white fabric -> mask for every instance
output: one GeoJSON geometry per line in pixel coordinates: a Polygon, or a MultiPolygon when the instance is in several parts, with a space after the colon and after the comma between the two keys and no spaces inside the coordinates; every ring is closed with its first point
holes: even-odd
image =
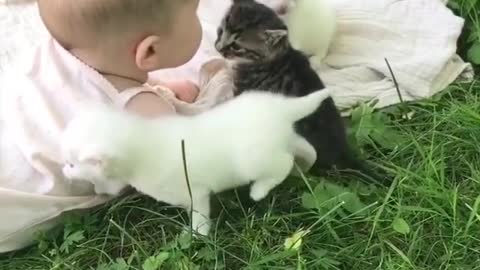
{"type": "Polygon", "coordinates": [[[356,0],[335,0],[338,19],[338,32],[320,73],[326,84],[336,90],[335,100],[340,108],[348,109],[360,102],[378,99],[377,108],[399,103],[399,99],[384,58],[389,60],[399,84],[404,100],[416,100],[429,97],[444,89],[460,75],[469,79],[473,78],[472,66],[463,62],[456,54],[456,44],[464,23],[463,19],[454,15],[441,0],[356,0]]]}
{"type": "MultiPolygon", "coordinates": [[[[387,106],[398,102],[398,98],[384,61],[385,57],[389,59],[400,85],[405,100],[417,99],[431,96],[444,88],[458,77],[469,79],[473,76],[472,69],[455,54],[456,42],[464,20],[453,15],[440,0],[334,0],[338,11],[338,32],[324,66],[319,69],[320,75],[329,87],[335,89],[335,99],[340,108],[347,109],[361,101],[379,100],[378,107],[387,106]]],[[[90,186],[74,187],[58,176],[59,165],[57,140],[59,132],[75,108],[76,91],[65,91],[60,83],[56,89],[47,89],[44,93],[24,94],[17,103],[5,102],[4,95],[11,97],[21,95],[32,81],[20,78],[8,85],[0,81],[0,99],[4,110],[17,113],[12,120],[10,114],[4,112],[0,119],[6,119],[13,128],[14,132],[5,133],[5,122],[0,121],[0,211],[2,218],[0,225],[0,252],[20,248],[31,242],[33,231],[40,229],[45,229],[55,224],[53,219],[64,211],[89,207],[104,202],[107,198],[93,195],[90,186]],[[36,119],[50,128],[32,129],[21,128],[25,119],[36,119]],[[21,140],[36,135],[47,143],[22,148],[21,140]],[[59,115],[50,111],[51,106],[62,106],[63,114],[59,115]],[[38,150],[48,155],[37,155],[38,150]]],[[[45,33],[34,5],[4,6],[0,7],[0,76],[10,69],[22,51],[30,51],[45,33]]],[[[218,24],[230,1],[220,0],[201,0],[199,12],[204,29],[204,38],[199,51],[191,62],[180,68],[155,72],[151,76],[162,80],[186,78],[194,81],[198,80],[201,63],[218,56],[213,47],[218,24]]],[[[201,85],[203,89],[199,100],[191,106],[176,105],[181,113],[198,113],[232,96],[228,73],[222,72],[209,83],[201,85]]],[[[87,80],[82,89],[90,93],[80,98],[105,100],[114,99],[115,93],[103,93],[109,98],[93,92],[95,88],[87,80]]],[[[269,0],[270,4],[276,5],[283,0],[269,0]]],[[[76,76],[83,77],[82,73],[70,73],[76,76]]],[[[56,67],[51,66],[53,73],[56,67]]]]}

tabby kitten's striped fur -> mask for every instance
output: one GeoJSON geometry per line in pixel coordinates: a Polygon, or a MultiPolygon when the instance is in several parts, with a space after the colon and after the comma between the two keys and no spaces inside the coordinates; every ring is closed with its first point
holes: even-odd
{"type": "MultiPolygon", "coordinates": [[[[253,0],[234,0],[233,4],[226,14],[218,31],[215,47],[225,58],[233,61],[234,81],[236,95],[249,90],[262,90],[282,93],[289,96],[303,96],[325,87],[317,74],[311,66],[308,57],[299,51],[293,49],[288,40],[286,25],[272,9],[253,0]]],[[[313,167],[314,173],[332,167],[362,170],[363,164],[354,158],[347,142],[343,121],[331,97],[322,103],[316,112],[296,123],[297,132],[308,140],[317,151],[317,161],[313,167]]],[[[275,136],[274,130],[271,136],[275,136]]]]}

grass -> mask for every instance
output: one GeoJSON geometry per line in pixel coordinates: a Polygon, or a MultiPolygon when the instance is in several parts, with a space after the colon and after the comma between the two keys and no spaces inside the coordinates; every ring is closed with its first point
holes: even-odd
{"type": "MultiPolygon", "coordinates": [[[[23,251],[0,256],[0,269],[97,269],[101,270],[154,269],[358,269],[480,269],[480,81],[469,84],[456,84],[434,98],[378,112],[371,112],[364,108],[357,110],[362,121],[353,121],[351,136],[371,162],[386,171],[392,182],[387,188],[374,188],[344,175],[330,175],[324,179],[311,177],[290,179],[273,193],[268,199],[256,205],[241,203],[242,192],[232,192],[220,195],[216,201],[218,215],[214,231],[210,237],[191,239],[188,234],[179,234],[188,219],[184,212],[136,194],[131,194],[90,212],[66,217],[65,226],[40,236],[38,245],[23,251]],[[286,238],[297,240],[298,247],[287,249],[285,243],[286,238]],[[405,109],[414,114],[410,121],[401,115],[405,109]],[[368,123],[374,123],[375,127],[368,127],[368,123]]],[[[461,53],[465,55],[472,43],[471,37],[480,27],[477,10],[469,7],[477,2],[473,0],[458,0],[451,4],[454,10],[468,19],[467,32],[461,40],[461,53]]]]}

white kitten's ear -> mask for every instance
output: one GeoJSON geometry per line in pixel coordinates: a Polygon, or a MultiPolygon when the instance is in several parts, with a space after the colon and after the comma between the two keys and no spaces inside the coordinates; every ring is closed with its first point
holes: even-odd
{"type": "Polygon", "coordinates": [[[265,30],[263,33],[264,40],[270,45],[276,45],[286,40],[288,35],[288,31],[284,29],[278,29],[274,30],[265,30]]]}
{"type": "Polygon", "coordinates": [[[80,162],[89,164],[90,165],[94,166],[103,170],[107,167],[109,162],[110,158],[108,155],[95,151],[84,151],[79,155],[78,159],[80,162]]]}
{"type": "Polygon", "coordinates": [[[105,180],[107,181],[98,181],[94,183],[94,185],[95,193],[100,194],[105,194],[114,196],[118,195],[125,189],[127,185],[115,180],[109,181],[105,180]]]}
{"type": "Polygon", "coordinates": [[[235,4],[243,2],[253,2],[253,0],[233,0],[234,5],[235,4]]]}

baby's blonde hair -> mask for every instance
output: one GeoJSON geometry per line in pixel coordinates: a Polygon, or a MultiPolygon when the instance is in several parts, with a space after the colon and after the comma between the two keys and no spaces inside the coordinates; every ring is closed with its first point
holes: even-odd
{"type": "Polygon", "coordinates": [[[170,22],[175,13],[175,9],[179,3],[185,2],[185,0],[38,0],[40,14],[46,26],[53,37],[66,47],[79,47],[92,45],[85,43],[100,42],[105,38],[109,38],[121,35],[127,33],[139,33],[148,34],[155,33],[159,31],[167,32],[170,28],[170,22]]]}

